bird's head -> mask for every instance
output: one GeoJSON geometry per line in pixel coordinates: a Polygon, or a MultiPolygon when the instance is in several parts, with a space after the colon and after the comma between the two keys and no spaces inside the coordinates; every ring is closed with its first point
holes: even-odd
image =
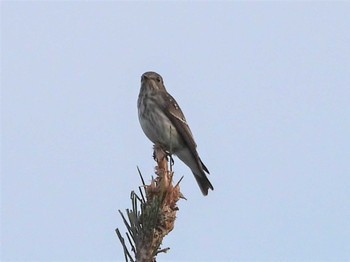
{"type": "Polygon", "coordinates": [[[141,85],[147,85],[149,89],[150,88],[154,90],[165,90],[165,88],[162,77],[157,73],[155,72],[151,72],[151,71],[149,72],[145,72],[141,77],[141,85]]]}

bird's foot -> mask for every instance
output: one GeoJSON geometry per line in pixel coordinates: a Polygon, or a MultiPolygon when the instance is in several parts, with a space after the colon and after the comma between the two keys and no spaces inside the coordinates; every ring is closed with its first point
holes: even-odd
{"type": "Polygon", "coordinates": [[[172,167],[174,164],[174,159],[172,158],[172,154],[168,152],[167,151],[167,156],[170,163],[170,169],[172,172],[172,167]]]}

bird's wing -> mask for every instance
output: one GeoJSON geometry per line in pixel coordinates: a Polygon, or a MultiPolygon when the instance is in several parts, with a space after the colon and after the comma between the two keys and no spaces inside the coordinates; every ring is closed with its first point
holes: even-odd
{"type": "Polygon", "coordinates": [[[176,101],[171,95],[166,92],[162,92],[163,97],[162,101],[167,101],[162,105],[161,105],[164,110],[164,111],[167,116],[171,121],[175,127],[178,133],[180,134],[184,141],[190,148],[192,152],[196,152],[196,148],[197,146],[195,142],[191,131],[186,121],[186,119],[182,111],[178,105],[176,101]]]}
{"type": "Polygon", "coordinates": [[[181,136],[184,141],[189,147],[190,151],[199,162],[203,169],[209,174],[209,171],[199,157],[198,153],[196,149],[197,146],[195,142],[191,131],[183,113],[181,109],[178,105],[176,101],[171,95],[166,92],[162,92],[163,99],[161,101],[157,100],[156,103],[162,108],[166,115],[170,120],[175,127],[177,131],[181,136]]]}

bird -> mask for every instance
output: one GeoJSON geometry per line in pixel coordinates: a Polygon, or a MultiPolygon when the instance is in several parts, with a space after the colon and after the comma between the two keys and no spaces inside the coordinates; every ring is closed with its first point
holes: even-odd
{"type": "Polygon", "coordinates": [[[161,75],[155,72],[149,71],[141,75],[141,85],[137,103],[139,121],[142,129],[145,134],[154,144],[159,146],[171,155],[174,154],[185,164],[190,168],[204,196],[208,194],[209,189],[214,190],[212,185],[207,176],[209,171],[200,158],[196,148],[198,148],[194,140],[191,130],[181,109],[175,99],[167,92],[161,75]]]}

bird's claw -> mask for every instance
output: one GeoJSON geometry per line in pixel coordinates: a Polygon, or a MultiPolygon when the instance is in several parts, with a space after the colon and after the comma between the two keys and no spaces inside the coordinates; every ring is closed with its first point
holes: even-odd
{"type": "Polygon", "coordinates": [[[167,153],[167,157],[169,158],[170,166],[172,167],[174,164],[174,159],[172,158],[172,154],[168,152],[167,153]]]}

